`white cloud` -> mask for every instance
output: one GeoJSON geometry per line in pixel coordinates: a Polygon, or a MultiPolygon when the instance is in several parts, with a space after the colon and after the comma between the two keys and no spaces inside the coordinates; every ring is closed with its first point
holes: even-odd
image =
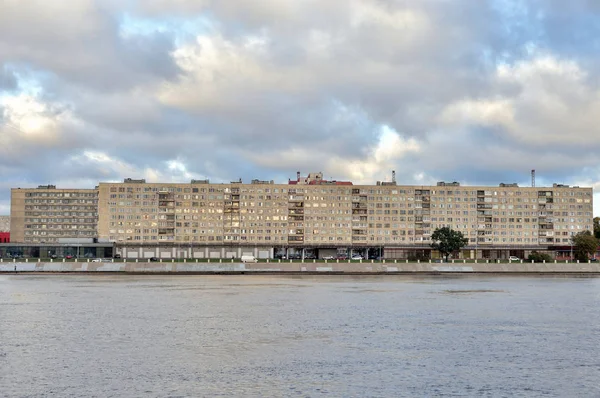
{"type": "Polygon", "coordinates": [[[396,165],[401,164],[407,155],[420,153],[421,149],[420,145],[415,139],[403,137],[388,126],[382,126],[379,131],[376,144],[370,149],[365,157],[360,159],[351,159],[342,152],[334,151],[329,151],[325,148],[313,147],[300,147],[274,153],[269,156],[255,155],[248,155],[254,163],[264,167],[277,168],[284,170],[293,170],[300,165],[310,165],[312,171],[325,170],[327,178],[347,178],[358,184],[370,184],[377,180],[389,178],[396,165]]]}
{"type": "Polygon", "coordinates": [[[498,65],[492,83],[495,90],[491,95],[477,98],[460,99],[447,105],[443,110],[439,119],[442,124],[467,127],[471,125],[496,126],[501,127],[511,140],[529,145],[564,145],[568,146],[585,144],[597,138],[596,126],[600,123],[600,91],[587,78],[587,74],[578,63],[572,60],[562,60],[549,53],[534,54],[530,59],[518,61],[511,65],[505,64],[498,65]]]}
{"type": "Polygon", "coordinates": [[[40,101],[32,95],[22,94],[16,95],[6,95],[0,98],[0,109],[3,109],[3,118],[5,122],[10,128],[3,132],[5,137],[10,136],[16,139],[41,141],[48,143],[55,141],[59,132],[57,116],[51,114],[48,105],[40,101]]]}
{"type": "Polygon", "coordinates": [[[395,131],[388,126],[382,126],[380,132],[377,144],[364,159],[349,162],[342,156],[338,156],[331,159],[329,163],[329,169],[336,171],[342,175],[347,176],[357,183],[368,184],[372,184],[374,181],[383,179],[383,176],[389,176],[396,165],[403,162],[403,159],[407,154],[420,152],[421,148],[419,143],[414,139],[411,138],[407,139],[401,136],[395,131]]]}
{"type": "Polygon", "coordinates": [[[451,104],[443,110],[440,119],[441,124],[460,126],[467,124],[477,124],[491,126],[500,126],[508,128],[513,128],[515,112],[512,102],[506,99],[501,99],[493,100],[484,99],[480,100],[462,100],[451,104]]]}
{"type": "Polygon", "coordinates": [[[204,177],[188,171],[185,162],[179,159],[168,160],[162,163],[163,167],[159,168],[146,166],[142,167],[132,164],[100,151],[86,151],[81,155],[76,155],[70,158],[70,163],[79,167],[94,168],[99,175],[104,177],[103,182],[108,182],[122,179],[127,177],[134,178],[143,178],[150,182],[177,182],[188,181],[191,179],[199,179],[204,177]]]}
{"type": "Polygon", "coordinates": [[[429,20],[427,16],[418,10],[409,8],[399,9],[387,8],[378,3],[361,0],[357,1],[351,1],[350,25],[354,27],[358,27],[362,25],[370,25],[379,27],[390,28],[398,30],[405,35],[424,34],[429,27],[429,20]]]}

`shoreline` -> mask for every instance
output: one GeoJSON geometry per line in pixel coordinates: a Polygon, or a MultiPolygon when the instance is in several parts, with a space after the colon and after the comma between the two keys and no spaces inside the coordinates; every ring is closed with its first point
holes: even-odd
{"type": "Polygon", "coordinates": [[[590,278],[600,277],[600,272],[522,272],[518,271],[514,272],[434,272],[421,271],[413,272],[408,271],[404,272],[322,272],[307,271],[305,272],[287,271],[283,272],[267,271],[228,271],[204,272],[200,271],[196,272],[152,272],[142,271],[138,272],[120,271],[12,271],[0,271],[0,276],[5,275],[88,275],[124,275],[131,276],[135,275],[148,276],[208,276],[212,275],[219,276],[237,276],[241,275],[248,276],[420,276],[448,277],[467,276],[512,276],[516,277],[523,276],[528,276],[557,277],[555,276],[590,278]]]}
{"type": "Polygon", "coordinates": [[[596,263],[451,263],[343,263],[339,262],[333,263],[312,262],[308,263],[267,262],[263,263],[251,263],[231,262],[225,263],[145,262],[0,262],[0,274],[112,274],[135,275],[299,275],[429,275],[433,276],[448,275],[575,275],[600,276],[600,264],[596,263]]]}

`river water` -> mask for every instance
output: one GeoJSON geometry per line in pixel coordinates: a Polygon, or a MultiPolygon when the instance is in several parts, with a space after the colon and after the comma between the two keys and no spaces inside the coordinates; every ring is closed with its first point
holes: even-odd
{"type": "Polygon", "coordinates": [[[600,397],[600,278],[535,277],[269,276],[122,276],[100,275],[0,275],[0,397],[309,397],[320,396],[345,397],[600,397]]]}

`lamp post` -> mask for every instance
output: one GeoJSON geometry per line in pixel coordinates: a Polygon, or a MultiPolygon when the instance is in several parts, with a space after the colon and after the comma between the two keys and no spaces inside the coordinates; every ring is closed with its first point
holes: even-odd
{"type": "Polygon", "coordinates": [[[475,262],[477,262],[478,256],[478,228],[476,231],[476,240],[475,257],[475,262]]]}
{"type": "Polygon", "coordinates": [[[573,236],[571,232],[570,249],[570,261],[573,262],[573,236]]]}
{"type": "Polygon", "coordinates": [[[77,225],[76,235],[77,237],[77,252],[75,256],[77,262],[79,260],[80,250],[79,230],[79,225],[77,225]]]}

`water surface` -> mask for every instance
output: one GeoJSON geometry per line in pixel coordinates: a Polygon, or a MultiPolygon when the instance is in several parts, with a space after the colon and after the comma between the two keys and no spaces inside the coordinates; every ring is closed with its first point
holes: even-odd
{"type": "Polygon", "coordinates": [[[122,276],[100,275],[0,275],[0,396],[15,397],[195,397],[202,396],[281,397],[286,396],[385,397],[474,396],[489,397],[600,397],[600,278],[526,277],[283,276],[122,276]]]}

